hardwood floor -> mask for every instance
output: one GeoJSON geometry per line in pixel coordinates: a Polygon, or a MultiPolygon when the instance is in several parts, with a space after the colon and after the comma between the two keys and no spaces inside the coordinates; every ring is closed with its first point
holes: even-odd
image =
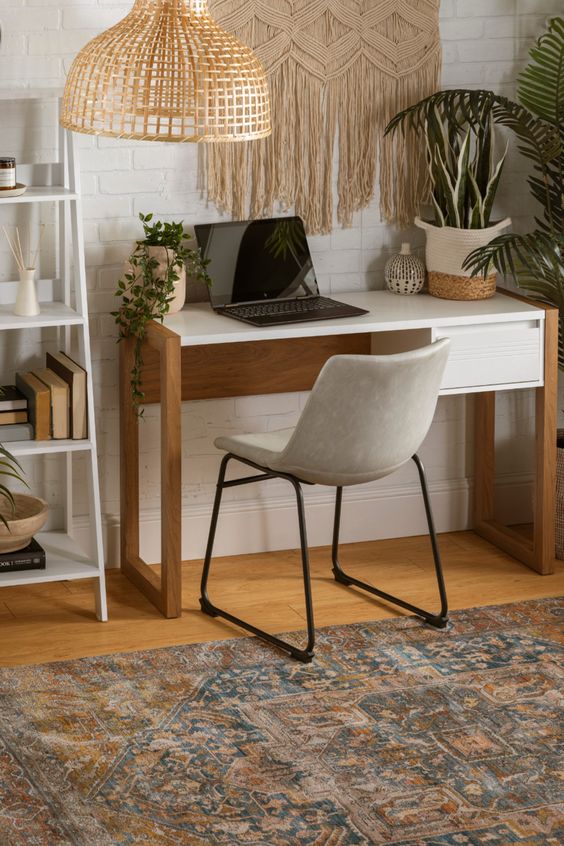
{"type": "MultiPolygon", "coordinates": [[[[198,602],[201,561],[183,564],[183,617],[166,621],[118,570],[108,571],[109,623],[100,623],[94,618],[93,586],[87,582],[70,582],[0,589],[0,666],[12,666],[236,637],[244,634],[228,624],[201,614],[198,602]]],[[[276,633],[305,627],[298,550],[218,559],[214,562],[209,592],[213,602],[276,633]]],[[[451,610],[564,594],[564,562],[557,562],[555,575],[540,576],[470,532],[440,535],[440,543],[451,610]]],[[[434,608],[437,604],[429,540],[426,536],[343,545],[340,558],[345,569],[391,593],[401,594],[422,607],[434,608]]],[[[311,549],[311,558],[316,626],[324,626],[397,616],[402,613],[373,598],[338,584],[332,579],[329,547],[311,549]]]]}

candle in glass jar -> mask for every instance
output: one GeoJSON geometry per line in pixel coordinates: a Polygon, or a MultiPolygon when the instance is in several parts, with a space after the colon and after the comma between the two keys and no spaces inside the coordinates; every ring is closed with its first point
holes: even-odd
{"type": "Polygon", "coordinates": [[[0,157],[0,191],[12,189],[16,187],[16,160],[12,157],[0,157]]]}

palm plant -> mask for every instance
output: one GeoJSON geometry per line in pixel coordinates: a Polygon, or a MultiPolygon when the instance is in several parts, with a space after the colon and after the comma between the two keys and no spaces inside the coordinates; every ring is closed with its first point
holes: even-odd
{"type": "Polygon", "coordinates": [[[486,132],[486,125],[492,118],[495,124],[508,128],[517,136],[518,149],[532,164],[532,173],[527,179],[532,194],[542,207],[542,215],[535,218],[537,229],[525,235],[509,234],[498,236],[487,245],[476,250],[466,259],[465,268],[474,273],[487,274],[493,265],[500,273],[511,275],[519,286],[560,309],[559,366],[564,370],[564,19],[559,15],[549,21],[547,29],[530,51],[531,60],[518,79],[518,103],[488,90],[457,89],[438,92],[397,115],[387,127],[386,132],[399,128],[409,128],[419,132],[426,132],[435,115],[448,127],[451,135],[472,131],[477,137],[486,132]]]}
{"type": "Polygon", "coordinates": [[[495,238],[489,245],[473,252],[467,259],[466,266],[476,272],[485,272],[492,264],[502,273],[511,275],[519,286],[525,288],[544,301],[558,307],[560,312],[559,355],[559,367],[564,370],[564,18],[556,17],[551,20],[547,29],[530,52],[531,60],[520,76],[518,82],[518,104],[499,105],[497,121],[513,129],[519,140],[519,149],[533,164],[533,171],[527,180],[532,194],[542,206],[542,216],[534,218],[538,227],[532,232],[522,235],[512,233],[495,238]]]}

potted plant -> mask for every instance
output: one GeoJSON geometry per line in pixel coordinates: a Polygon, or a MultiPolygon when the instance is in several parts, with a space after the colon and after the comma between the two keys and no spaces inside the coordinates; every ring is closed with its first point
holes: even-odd
{"type": "Polygon", "coordinates": [[[198,251],[187,246],[191,236],[184,231],[182,222],[152,222],[153,214],[138,215],[143,226],[144,238],[137,241],[135,250],[128,259],[123,277],[119,279],[115,295],[122,298],[120,309],[112,313],[119,328],[118,342],[125,337],[135,337],[134,362],[130,383],[133,406],[141,417],[139,407],[144,397],[141,386],[142,348],[147,324],[152,320],[163,320],[167,314],[180,310],[184,304],[186,285],[186,270],[195,278],[210,284],[205,262],[198,251]]]}
{"type": "Polygon", "coordinates": [[[453,121],[444,106],[444,94],[456,96],[461,92],[438,92],[396,115],[386,129],[386,133],[408,128],[423,133],[433,215],[433,220],[415,219],[415,224],[426,232],[426,262],[428,273],[429,294],[442,298],[464,300],[487,298],[495,293],[496,281],[494,272],[486,276],[472,275],[462,265],[471,250],[487,244],[511,223],[509,218],[492,224],[491,217],[493,204],[505,161],[507,149],[497,159],[495,149],[495,131],[492,103],[487,97],[481,100],[471,114],[460,110],[453,121]]]}

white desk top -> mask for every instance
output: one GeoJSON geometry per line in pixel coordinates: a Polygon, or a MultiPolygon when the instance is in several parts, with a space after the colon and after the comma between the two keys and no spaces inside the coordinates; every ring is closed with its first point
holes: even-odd
{"type": "Polygon", "coordinates": [[[181,311],[165,319],[164,324],[168,329],[180,335],[182,346],[229,343],[290,338],[366,333],[447,326],[509,322],[523,320],[544,320],[544,310],[510,297],[499,294],[490,299],[467,302],[443,300],[424,294],[413,296],[399,296],[384,290],[332,295],[334,299],[369,310],[368,314],[357,317],[299,323],[270,327],[256,327],[215,313],[208,303],[189,304],[181,311]]]}

